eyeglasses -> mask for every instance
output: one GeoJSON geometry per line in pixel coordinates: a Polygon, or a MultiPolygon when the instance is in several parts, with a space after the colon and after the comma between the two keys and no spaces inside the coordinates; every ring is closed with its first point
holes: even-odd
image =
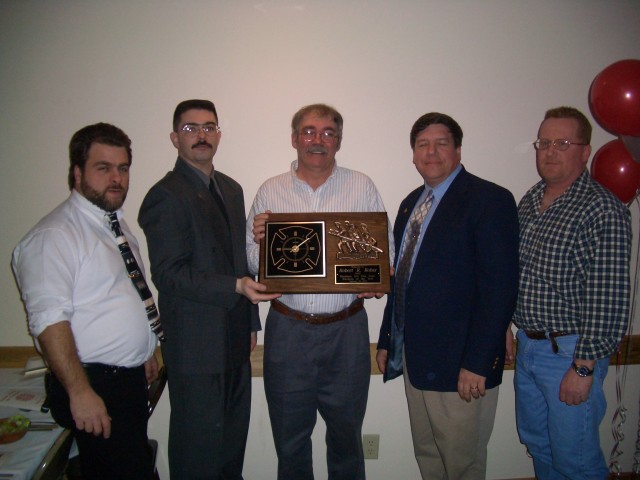
{"type": "MultiPolygon", "coordinates": [[[[302,128],[298,133],[304,142],[308,142],[314,140],[318,132],[313,128],[302,128]]],[[[326,130],[319,132],[320,139],[324,142],[331,142],[339,137],[338,133],[332,130],[326,130]]]]}
{"type": "Polygon", "coordinates": [[[587,143],[582,143],[572,142],[568,140],[564,139],[559,139],[551,140],[542,138],[544,139],[537,139],[533,144],[536,151],[545,150],[553,145],[554,149],[561,151],[566,151],[572,145],[577,145],[581,146],[590,145],[587,143]]]}
{"type": "Polygon", "coordinates": [[[211,123],[202,125],[198,124],[185,124],[181,130],[185,135],[189,136],[193,136],[198,135],[201,130],[206,136],[212,136],[222,131],[221,130],[220,127],[214,123],[211,123]]]}

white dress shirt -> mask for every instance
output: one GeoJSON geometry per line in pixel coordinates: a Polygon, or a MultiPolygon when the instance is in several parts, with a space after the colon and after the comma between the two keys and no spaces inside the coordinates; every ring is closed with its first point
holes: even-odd
{"type": "MultiPolygon", "coordinates": [[[[100,363],[129,367],[140,366],[153,354],[156,344],[156,337],[150,330],[143,302],[127,274],[124,263],[103,211],[73,189],[68,199],[41,220],[21,241],[13,252],[12,264],[27,312],[30,333],[36,339],[48,326],[65,320],[70,322],[81,363],[100,363]]],[[[127,225],[121,218],[122,213],[119,209],[118,214],[124,234],[142,270],[143,268],[137,242],[127,225]]]]}
{"type": "MultiPolygon", "coordinates": [[[[382,212],[386,210],[378,191],[371,179],[362,173],[335,165],[332,174],[323,184],[314,191],[308,184],[297,177],[298,160],[294,160],[289,172],[273,177],[262,184],[257,193],[247,220],[246,239],[249,270],[256,276],[259,266],[259,244],[255,243],[252,230],[255,215],[269,210],[273,213],[346,212],[382,212]]],[[[344,309],[356,299],[356,294],[285,294],[279,300],[293,309],[308,313],[333,313],[344,309]]],[[[393,265],[394,249],[392,230],[389,225],[389,244],[390,264],[393,265]]]]}

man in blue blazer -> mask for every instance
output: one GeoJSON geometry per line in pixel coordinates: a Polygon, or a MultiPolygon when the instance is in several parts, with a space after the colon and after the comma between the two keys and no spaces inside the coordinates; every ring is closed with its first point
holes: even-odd
{"type": "Polygon", "coordinates": [[[249,277],[244,241],[245,229],[245,211],[242,187],[234,180],[213,168],[213,161],[221,136],[216,109],[209,100],[187,100],[176,106],[170,138],[179,155],[173,170],[151,188],[143,201],[138,219],[147,239],[153,281],[159,293],[159,309],[166,337],[162,352],[168,375],[171,410],[169,437],[169,458],[171,478],[178,479],[242,480],[242,470],[249,423],[251,392],[250,352],[256,344],[256,332],[260,327],[256,303],[278,297],[261,293],[266,287],[249,277]]]}
{"type": "Polygon", "coordinates": [[[414,123],[410,136],[414,164],[426,183],[412,192],[401,203],[394,226],[396,253],[396,271],[392,293],[388,297],[378,344],[377,363],[387,381],[403,373],[405,382],[415,454],[423,479],[484,479],[486,470],[486,448],[492,431],[505,358],[506,333],[515,307],[518,282],[518,220],[515,200],[508,190],[468,173],[461,164],[462,130],[456,121],[447,115],[435,112],[423,115],[414,123]]]}

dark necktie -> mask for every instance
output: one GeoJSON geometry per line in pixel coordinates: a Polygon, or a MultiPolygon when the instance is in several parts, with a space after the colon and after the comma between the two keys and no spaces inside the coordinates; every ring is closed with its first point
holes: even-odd
{"type": "Polygon", "coordinates": [[[415,208],[409,221],[405,233],[403,243],[404,247],[395,273],[394,306],[394,315],[396,323],[399,329],[403,329],[405,317],[405,296],[411,272],[411,265],[423,222],[433,203],[433,191],[430,189],[423,202],[415,208]]]}
{"type": "Polygon", "coordinates": [[[228,226],[229,224],[229,220],[226,208],[224,202],[215,185],[212,178],[210,179],[209,190],[225,219],[228,226]]]}
{"type": "Polygon", "coordinates": [[[116,212],[106,214],[111,229],[115,236],[118,247],[123,259],[128,275],[145,306],[150,328],[157,336],[160,341],[165,341],[165,338],[157,309],[151,292],[138,265],[137,261],[122,231],[116,212]]]}

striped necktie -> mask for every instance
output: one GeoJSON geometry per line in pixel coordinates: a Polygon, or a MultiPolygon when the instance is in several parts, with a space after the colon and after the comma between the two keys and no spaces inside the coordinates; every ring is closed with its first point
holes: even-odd
{"type": "Polygon", "coordinates": [[[128,275],[140,297],[144,304],[149,323],[150,328],[157,336],[160,341],[165,341],[165,338],[157,309],[151,292],[138,265],[137,261],[122,231],[116,212],[112,212],[105,215],[108,219],[109,225],[116,238],[119,250],[123,258],[128,275]]]}

